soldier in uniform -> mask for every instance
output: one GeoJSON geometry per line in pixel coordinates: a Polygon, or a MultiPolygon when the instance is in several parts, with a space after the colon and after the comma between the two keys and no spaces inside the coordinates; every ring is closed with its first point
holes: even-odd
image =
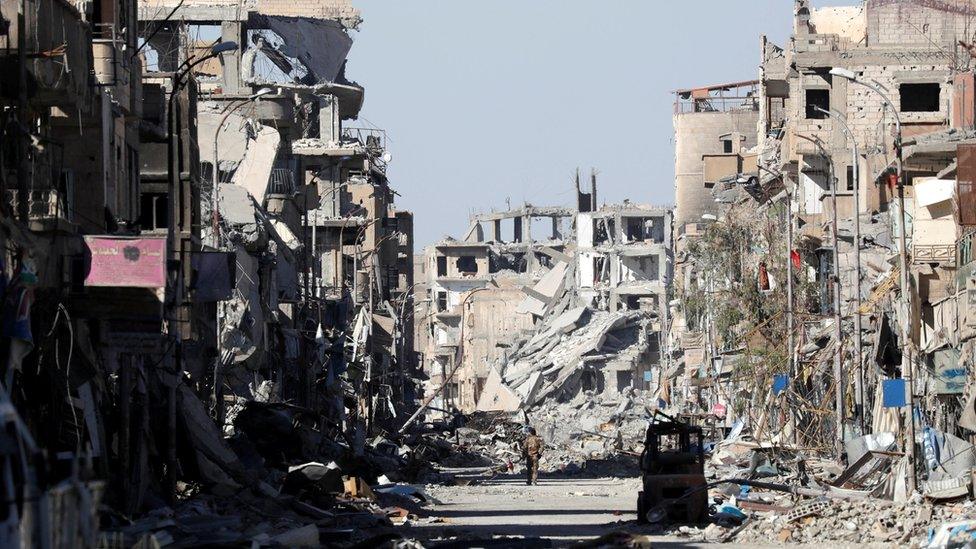
{"type": "Polygon", "coordinates": [[[525,440],[524,449],[524,456],[526,461],[527,483],[529,485],[537,484],[539,460],[542,454],[544,445],[543,439],[537,435],[534,428],[530,427],[526,430],[528,434],[525,440]]]}

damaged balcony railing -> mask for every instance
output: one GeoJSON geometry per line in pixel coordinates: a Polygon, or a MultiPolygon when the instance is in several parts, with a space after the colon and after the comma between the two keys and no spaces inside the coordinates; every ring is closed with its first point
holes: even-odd
{"type": "Polygon", "coordinates": [[[703,112],[724,112],[750,110],[759,111],[759,81],[744,81],[689,89],[677,90],[675,94],[674,113],[679,114],[703,112]]]}
{"type": "Polygon", "coordinates": [[[912,259],[914,264],[923,264],[936,263],[946,267],[952,268],[956,266],[957,252],[957,247],[951,244],[946,245],[915,245],[913,248],[913,255],[912,259]]]}
{"type": "Polygon", "coordinates": [[[296,187],[294,173],[291,169],[285,168],[273,168],[269,179],[268,190],[268,195],[280,195],[291,196],[296,193],[296,187]]]}
{"type": "Polygon", "coordinates": [[[362,145],[368,152],[372,161],[380,170],[385,172],[387,163],[385,155],[387,144],[387,136],[385,130],[373,128],[347,127],[342,130],[343,139],[356,141],[362,145]]]}
{"type": "MultiPolygon", "coordinates": [[[[71,221],[71,211],[68,207],[64,195],[56,189],[29,191],[28,206],[29,217],[33,221],[59,220],[71,221]]],[[[9,204],[16,205],[18,200],[18,194],[16,190],[7,190],[6,199],[9,204]]]]}
{"type": "Polygon", "coordinates": [[[973,247],[974,239],[976,239],[976,230],[971,230],[970,232],[960,238],[957,244],[957,266],[960,267],[966,266],[974,261],[974,251],[973,247]]]}
{"type": "Polygon", "coordinates": [[[345,127],[342,131],[344,139],[357,141],[370,150],[380,153],[386,149],[386,142],[387,138],[385,130],[372,128],[349,127],[345,127]]]}

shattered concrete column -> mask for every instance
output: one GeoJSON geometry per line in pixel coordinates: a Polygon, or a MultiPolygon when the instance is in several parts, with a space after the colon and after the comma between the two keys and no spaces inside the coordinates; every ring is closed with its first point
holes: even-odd
{"type": "MultiPolygon", "coordinates": [[[[241,86],[241,48],[238,49],[222,56],[223,64],[223,92],[227,94],[240,94],[241,86]]],[[[233,42],[244,45],[242,23],[238,21],[223,21],[221,24],[221,39],[225,42],[233,42]]]]}
{"type": "MultiPolygon", "coordinates": [[[[341,183],[339,180],[339,167],[334,165],[322,168],[318,171],[317,176],[320,197],[320,207],[325,216],[338,217],[341,215],[341,183]]],[[[311,179],[315,179],[314,175],[311,179]]]]}
{"type": "Polygon", "coordinates": [[[341,127],[338,98],[332,95],[320,96],[319,102],[320,106],[319,113],[320,139],[327,142],[339,142],[341,135],[341,127]]]}

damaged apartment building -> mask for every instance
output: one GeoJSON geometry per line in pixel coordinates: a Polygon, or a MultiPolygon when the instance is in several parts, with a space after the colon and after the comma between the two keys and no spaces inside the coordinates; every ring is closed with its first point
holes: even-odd
{"type": "Polygon", "coordinates": [[[271,493],[229,446],[256,435],[254,422],[297,410],[314,413],[321,438],[361,453],[367,436],[413,407],[415,354],[406,309],[413,283],[412,215],[396,208],[387,173],[386,135],[381,129],[355,126],[365,89],[345,76],[346,57],[361,16],[346,0],[302,4],[272,0],[244,3],[178,1],[156,3],[32,0],[0,3],[0,110],[0,177],[3,256],[3,370],[0,399],[7,405],[2,489],[9,503],[31,493],[28,505],[18,505],[0,534],[0,545],[49,546],[52,535],[75,540],[64,546],[95,546],[99,502],[132,517],[173,499],[187,483],[224,493],[244,489],[271,493]]]}
{"type": "MultiPolygon", "coordinates": [[[[196,63],[194,54],[216,42],[241,44],[197,69],[196,126],[200,184],[199,207],[190,214],[200,219],[200,240],[214,254],[199,262],[200,269],[230,269],[232,287],[208,319],[217,335],[218,356],[208,358],[217,415],[226,433],[234,433],[234,416],[253,400],[283,400],[321,411],[360,444],[374,422],[395,418],[413,394],[410,338],[405,337],[402,310],[412,283],[412,216],[395,208],[393,191],[385,174],[389,158],[384,130],[354,126],[364,99],[364,87],[345,78],[346,57],[353,43],[349,33],[360,24],[359,13],[346,2],[304,4],[267,0],[250,5],[199,3],[142,6],[140,14],[148,52],[158,72],[196,63]]],[[[195,280],[212,278],[201,272],[195,280]]]]}
{"type": "Polygon", "coordinates": [[[524,206],[516,210],[474,215],[463,239],[446,239],[428,248],[416,274],[428,299],[418,309],[418,318],[427,319],[417,327],[417,347],[429,379],[426,394],[435,411],[508,411],[531,407],[548,398],[569,399],[581,390],[617,392],[644,388],[657,377],[670,267],[671,212],[667,209],[627,203],[597,207],[595,179],[590,192],[580,192],[577,179],[578,208],[524,206]]]}
{"type": "MultiPolygon", "coordinates": [[[[936,500],[968,492],[976,456],[969,441],[976,432],[973,313],[975,309],[972,244],[976,210],[973,182],[974,120],[972,23],[976,22],[976,3],[868,0],[856,6],[815,9],[806,0],[795,1],[793,38],[782,48],[762,38],[760,74],[736,109],[757,121],[756,131],[721,159],[703,148],[685,156],[686,147],[702,137],[685,118],[704,116],[731,87],[705,88],[678,94],[678,101],[691,103],[688,114],[676,113],[678,212],[694,212],[676,226],[678,300],[672,310],[669,398],[689,415],[726,427],[741,419],[758,442],[776,440],[800,447],[817,447],[852,464],[868,447],[902,451],[884,469],[892,482],[936,500]],[[689,184],[686,173],[704,174],[689,184]]],[[[706,140],[716,149],[729,131],[716,126],[706,140]]]]}

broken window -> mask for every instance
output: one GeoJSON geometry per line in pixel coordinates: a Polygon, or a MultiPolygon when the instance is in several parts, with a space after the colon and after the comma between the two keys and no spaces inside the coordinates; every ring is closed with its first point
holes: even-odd
{"type": "Polygon", "coordinates": [[[723,153],[728,154],[734,153],[733,148],[733,143],[731,139],[724,139],[722,140],[723,148],[723,153]]]}
{"type": "Polygon", "coordinates": [[[852,165],[847,167],[846,177],[847,185],[847,191],[853,191],[855,187],[854,174],[854,169],[852,165]]]}
{"type": "Polygon", "coordinates": [[[806,89],[806,110],[805,119],[825,119],[827,115],[819,110],[829,111],[830,107],[830,89],[806,89]]]}
{"type": "Polygon", "coordinates": [[[463,275],[475,275],[478,271],[477,261],[475,256],[466,255],[458,257],[456,261],[456,267],[458,272],[463,275]]]}
{"type": "Polygon", "coordinates": [[[496,261],[496,271],[508,270],[520,273],[524,273],[526,270],[526,259],[524,253],[502,253],[497,256],[496,261]]]}
{"type": "Polygon", "coordinates": [[[614,230],[615,220],[601,217],[593,220],[594,227],[593,225],[594,244],[597,245],[613,243],[614,230]]]}
{"type": "Polygon", "coordinates": [[[644,227],[644,218],[625,218],[625,228],[627,240],[631,242],[638,241],[644,241],[646,237],[644,227]]]}
{"type": "Polygon", "coordinates": [[[605,271],[607,266],[606,258],[602,256],[593,257],[593,283],[596,284],[603,282],[607,275],[605,271]]]}
{"type": "Polygon", "coordinates": [[[438,312],[443,312],[447,310],[447,292],[438,292],[436,298],[436,304],[438,312]]]}
{"type": "Polygon", "coordinates": [[[616,374],[617,388],[618,392],[623,390],[632,386],[633,382],[633,371],[617,371],[616,374]]]}
{"type": "Polygon", "coordinates": [[[901,112],[940,112],[941,85],[937,83],[911,83],[909,84],[901,84],[899,88],[901,112]]]}
{"type": "Polygon", "coordinates": [[[438,277],[447,277],[447,260],[446,256],[436,256],[436,268],[438,277]]]}
{"type": "Polygon", "coordinates": [[[637,281],[654,281],[658,280],[659,261],[657,256],[630,257],[622,258],[622,275],[624,280],[637,281]]]}
{"type": "Polygon", "coordinates": [[[653,240],[656,242],[663,242],[663,232],[656,230],[653,217],[632,217],[624,219],[625,227],[624,226],[626,240],[629,242],[641,242],[649,240],[653,240]]]}
{"type": "Polygon", "coordinates": [[[833,250],[826,248],[819,248],[816,253],[818,261],[818,274],[817,279],[819,291],[819,313],[822,315],[832,314],[834,309],[833,294],[834,290],[833,273],[833,250]]]}
{"type": "Polygon", "coordinates": [[[518,273],[526,273],[528,269],[527,268],[527,261],[525,253],[519,253],[513,254],[514,260],[513,265],[513,269],[518,273]]]}
{"type": "Polygon", "coordinates": [[[152,230],[168,228],[168,197],[166,193],[142,193],[140,197],[140,215],[139,222],[143,230],[152,230]]]}
{"type": "Polygon", "coordinates": [[[580,386],[583,391],[591,391],[597,393],[602,393],[604,390],[604,382],[602,374],[591,369],[587,369],[582,372],[580,376],[580,386]]]}
{"type": "Polygon", "coordinates": [[[514,235],[513,238],[513,242],[523,242],[523,221],[521,217],[517,217],[513,219],[513,231],[514,235]]]}

